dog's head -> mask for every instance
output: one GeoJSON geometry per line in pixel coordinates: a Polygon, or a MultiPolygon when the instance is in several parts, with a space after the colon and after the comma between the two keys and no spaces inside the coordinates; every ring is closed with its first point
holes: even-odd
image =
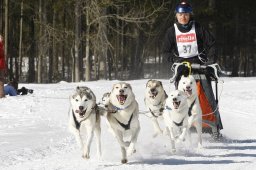
{"type": "Polygon", "coordinates": [[[79,85],[76,89],[76,92],[72,95],[70,96],[70,100],[72,109],[75,114],[75,116],[79,119],[83,119],[86,113],[91,111],[91,109],[95,106],[96,102],[96,98],[93,92],[87,87],[79,87],[79,85]]]}
{"type": "Polygon", "coordinates": [[[183,106],[187,107],[187,97],[185,93],[186,92],[184,92],[180,90],[173,90],[175,91],[171,91],[166,102],[166,105],[172,109],[173,110],[179,110],[183,107],[185,107],[183,106]]]}
{"type": "Polygon", "coordinates": [[[114,84],[110,95],[110,101],[113,105],[117,106],[121,106],[125,107],[129,105],[134,99],[134,95],[132,91],[131,85],[127,83],[123,82],[118,83],[114,84]]]}
{"type": "Polygon", "coordinates": [[[146,85],[146,90],[145,95],[152,99],[155,99],[158,95],[159,94],[163,94],[164,90],[162,84],[162,82],[161,81],[153,80],[149,80],[146,85]]]}
{"type": "Polygon", "coordinates": [[[196,82],[193,76],[190,75],[186,77],[184,76],[182,76],[179,82],[178,89],[184,91],[187,95],[189,97],[197,94],[197,89],[196,82]]]}
{"type": "Polygon", "coordinates": [[[110,100],[110,93],[108,92],[106,93],[104,93],[102,99],[102,104],[107,108],[109,104],[110,100]]]}

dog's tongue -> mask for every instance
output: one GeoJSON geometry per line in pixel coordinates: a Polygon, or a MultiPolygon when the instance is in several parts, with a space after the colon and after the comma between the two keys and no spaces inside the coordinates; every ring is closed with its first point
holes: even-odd
{"type": "Polygon", "coordinates": [[[124,104],[126,99],[126,96],[124,95],[118,95],[118,99],[121,104],[124,104]]]}
{"type": "Polygon", "coordinates": [[[80,115],[78,116],[84,116],[85,112],[86,112],[86,110],[82,111],[80,110],[76,110],[74,111],[80,115]]]}

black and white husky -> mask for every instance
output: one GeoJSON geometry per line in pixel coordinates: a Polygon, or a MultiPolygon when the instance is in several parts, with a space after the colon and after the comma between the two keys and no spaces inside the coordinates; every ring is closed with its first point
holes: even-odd
{"type": "Polygon", "coordinates": [[[166,98],[168,97],[164,89],[161,81],[155,80],[149,80],[146,85],[144,101],[147,108],[150,111],[151,115],[151,120],[153,125],[154,131],[153,137],[155,137],[158,135],[163,133],[163,131],[160,127],[159,123],[163,118],[162,116],[165,105],[166,98]]]}
{"type": "Polygon", "coordinates": [[[100,138],[101,134],[100,121],[100,117],[98,109],[96,103],[96,98],[94,94],[91,90],[90,88],[84,86],[82,87],[77,87],[75,92],[74,94],[70,96],[71,110],[69,114],[69,129],[75,136],[77,142],[83,151],[82,157],[86,159],[90,159],[90,148],[94,133],[96,135],[97,143],[97,152],[99,159],[101,156],[101,140],[100,138]],[[81,128],[85,128],[86,132],[86,140],[85,144],[84,144],[82,139],[81,128]]]}
{"type": "Polygon", "coordinates": [[[140,129],[140,125],[138,117],[139,110],[138,108],[138,104],[136,100],[130,84],[124,82],[120,82],[113,85],[113,87],[111,93],[109,94],[109,98],[107,97],[109,100],[107,107],[107,120],[112,131],[114,135],[121,147],[122,158],[121,161],[123,163],[127,163],[127,155],[131,155],[132,153],[136,152],[135,147],[140,129]],[[124,140],[128,137],[128,141],[124,140]]]}

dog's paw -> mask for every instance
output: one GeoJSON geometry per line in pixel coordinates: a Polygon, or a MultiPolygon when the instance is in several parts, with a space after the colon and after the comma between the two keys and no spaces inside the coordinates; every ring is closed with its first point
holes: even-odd
{"type": "Polygon", "coordinates": [[[85,154],[84,155],[83,153],[82,158],[87,159],[91,158],[90,157],[88,153],[85,154]]]}
{"type": "Polygon", "coordinates": [[[126,159],[122,159],[121,162],[123,164],[127,163],[129,161],[126,159]]]}
{"type": "Polygon", "coordinates": [[[176,153],[176,148],[172,148],[171,151],[173,154],[176,153]]]}
{"type": "Polygon", "coordinates": [[[136,149],[132,147],[131,149],[131,147],[127,149],[127,155],[130,156],[135,153],[136,153],[136,149]]]}
{"type": "Polygon", "coordinates": [[[177,143],[180,143],[185,141],[185,138],[181,137],[178,137],[176,140],[177,143]]]}

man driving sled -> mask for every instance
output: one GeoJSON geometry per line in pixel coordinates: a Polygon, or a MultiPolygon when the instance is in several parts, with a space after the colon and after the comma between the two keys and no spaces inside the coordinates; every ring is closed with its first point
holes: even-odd
{"type": "Polygon", "coordinates": [[[211,33],[194,20],[193,17],[192,8],[190,4],[186,2],[181,2],[176,6],[175,13],[175,21],[174,25],[169,28],[166,33],[164,41],[163,50],[164,57],[170,59],[174,64],[175,74],[173,78],[174,83],[177,89],[179,81],[182,75],[188,76],[189,74],[193,75],[197,82],[198,95],[203,115],[203,131],[206,131],[212,133],[213,138],[217,139],[221,136],[219,130],[223,129],[218,109],[217,100],[218,95],[215,101],[213,90],[211,84],[211,80],[215,80],[217,82],[218,77],[215,65],[209,65],[216,62],[216,58],[214,46],[215,40],[211,33]]]}

